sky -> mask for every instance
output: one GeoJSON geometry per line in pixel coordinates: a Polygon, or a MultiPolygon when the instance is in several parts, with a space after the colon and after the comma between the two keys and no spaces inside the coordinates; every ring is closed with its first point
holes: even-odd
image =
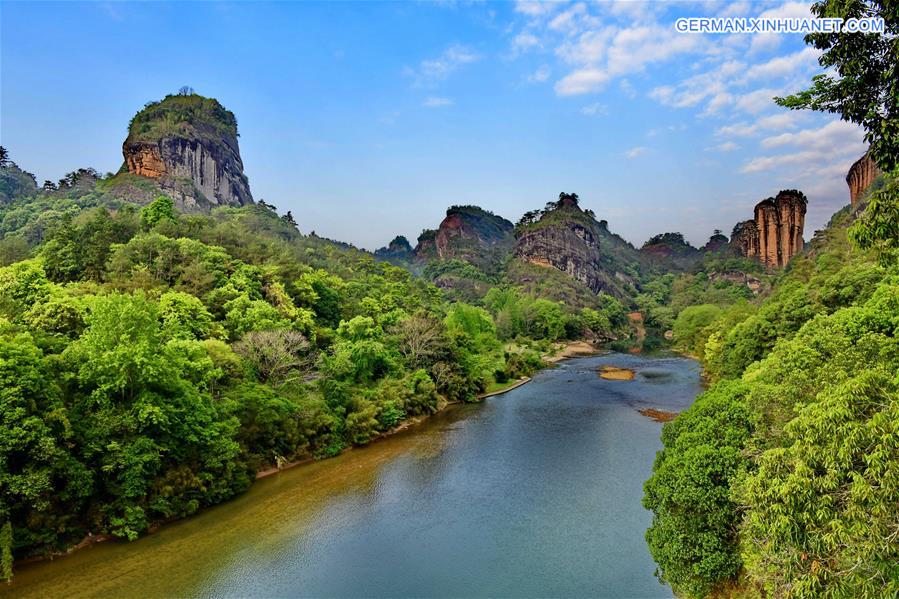
{"type": "Polygon", "coordinates": [[[655,233],[679,230],[695,245],[702,245],[716,228],[728,235],[736,222],[752,218],[754,204],[784,188],[800,188],[809,197],[805,239],[849,201],[845,172],[865,151],[862,130],[829,115],[780,108],[771,97],[802,90],[819,71],[818,55],[798,34],[706,35],[675,32],[674,21],[681,16],[810,16],[805,2],[448,2],[234,3],[200,2],[103,3],[0,2],[0,141],[13,160],[43,181],[89,165],[102,172],[119,170],[128,121],[145,104],[188,85],[236,113],[241,154],[254,197],[292,212],[301,229],[372,250],[401,234],[414,243],[423,228],[436,228],[451,204],[475,204],[514,221],[563,192],[573,192],[617,233],[638,246],[655,233]]]}

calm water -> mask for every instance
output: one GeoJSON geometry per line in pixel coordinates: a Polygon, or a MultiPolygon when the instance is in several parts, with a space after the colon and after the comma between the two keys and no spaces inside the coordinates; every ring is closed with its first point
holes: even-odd
{"type": "Polygon", "coordinates": [[[106,543],[51,562],[20,568],[12,586],[0,585],[0,594],[15,596],[215,597],[278,596],[518,596],[671,597],[670,590],[657,582],[643,536],[651,517],[641,506],[642,487],[658,448],[661,425],[639,414],[637,408],[652,407],[676,411],[686,408],[700,390],[699,368],[684,358],[612,354],[571,360],[537,375],[530,384],[479,404],[453,408],[414,429],[330,460],[294,468],[260,481],[241,497],[132,543],[106,543]],[[604,381],[595,372],[602,363],[633,368],[639,373],[634,381],[604,381]]]}

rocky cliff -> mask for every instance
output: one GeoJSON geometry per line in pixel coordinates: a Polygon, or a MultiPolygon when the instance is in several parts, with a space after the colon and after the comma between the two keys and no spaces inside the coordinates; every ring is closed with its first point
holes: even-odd
{"type": "Polygon", "coordinates": [[[846,180],[849,187],[851,206],[855,207],[859,197],[882,173],[872,158],[867,153],[851,166],[846,177],[846,180]]]}
{"type": "Polygon", "coordinates": [[[253,202],[247,178],[244,174],[237,139],[237,123],[233,113],[225,109],[218,101],[192,94],[169,96],[159,102],[151,102],[133,118],[129,126],[129,135],[123,144],[124,168],[131,175],[149,179],[163,192],[172,197],[181,210],[193,211],[204,210],[221,205],[245,205],[253,202]]]}
{"type": "Polygon", "coordinates": [[[511,250],[514,243],[513,229],[514,225],[508,220],[475,206],[452,206],[446,211],[446,216],[436,230],[426,230],[419,236],[417,245],[414,251],[416,258],[423,261],[434,260],[444,261],[454,259],[467,261],[484,268],[496,266],[511,250]]]}
{"type": "Polygon", "coordinates": [[[807,201],[805,195],[796,190],[783,190],[776,197],[764,199],[755,206],[754,219],[738,223],[733,230],[730,243],[732,248],[741,255],[756,259],[767,268],[777,268],[784,267],[792,257],[801,251],[804,245],[803,232],[807,201]]]}
{"type": "Polygon", "coordinates": [[[595,293],[604,292],[620,296],[626,295],[625,287],[633,287],[640,262],[639,253],[620,237],[609,232],[605,221],[597,221],[591,212],[579,208],[577,195],[562,193],[558,202],[548,204],[544,211],[527,213],[517,227],[514,255],[518,260],[534,265],[557,269],[583,284],[595,293]]]}

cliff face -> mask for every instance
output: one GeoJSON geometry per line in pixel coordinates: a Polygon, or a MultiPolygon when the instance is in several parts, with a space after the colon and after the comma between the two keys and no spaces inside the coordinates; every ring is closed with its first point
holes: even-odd
{"type": "Polygon", "coordinates": [[[184,96],[169,96],[160,102],[150,104],[135,116],[130,125],[128,137],[123,144],[123,155],[128,173],[153,180],[163,193],[170,195],[181,209],[190,211],[204,210],[221,205],[250,205],[253,201],[238,148],[236,118],[216,101],[193,94],[184,96]]]}
{"type": "Polygon", "coordinates": [[[803,194],[796,190],[784,190],[775,197],[764,200],[755,206],[754,219],[737,224],[731,237],[731,247],[742,255],[756,259],[767,268],[778,268],[786,266],[790,259],[801,251],[804,245],[803,234],[807,200],[803,194]]]}
{"type": "Polygon", "coordinates": [[[869,154],[866,154],[850,167],[846,179],[849,188],[851,205],[854,208],[860,195],[872,184],[877,177],[881,175],[881,171],[869,154]]]}
{"type": "Polygon", "coordinates": [[[535,213],[529,213],[518,227],[514,256],[519,260],[535,265],[557,269],[583,284],[595,293],[604,292],[620,296],[624,295],[623,288],[634,283],[631,271],[639,262],[638,252],[623,240],[609,232],[604,222],[597,222],[591,213],[580,210],[576,196],[563,194],[558,203],[549,206],[537,220],[535,213]]]}
{"type": "Polygon", "coordinates": [[[495,262],[510,251],[514,243],[513,224],[507,220],[475,206],[453,206],[447,210],[446,216],[436,230],[427,230],[423,232],[414,251],[417,258],[424,260],[440,260],[459,259],[482,265],[495,262]]]}

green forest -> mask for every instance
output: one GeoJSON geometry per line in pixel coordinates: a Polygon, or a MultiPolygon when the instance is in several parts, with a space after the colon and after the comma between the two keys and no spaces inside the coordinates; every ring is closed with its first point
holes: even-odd
{"type": "MultiPolygon", "coordinates": [[[[787,109],[826,111],[863,127],[872,157],[883,173],[856,206],[840,209],[783,271],[767,271],[755,261],[724,251],[685,250],[670,262],[647,259],[566,194],[542,211],[526,212],[514,234],[536,234],[565,221],[601,238],[604,292],[595,293],[562,272],[510,258],[511,237],[489,255],[470,239],[457,257],[412,265],[299,231],[294,216],[266,203],[217,207],[205,213],[179,211],[174,198],[154,192],[150,202],[122,198],[123,182],[148,194],[151,184],[126,172],[101,174],[87,167],[41,187],[2,150],[0,172],[0,580],[12,578],[15,561],[63,553],[90,536],[136,539],[159,526],[245,492],[260,472],[308,459],[324,459],[370,442],[456,402],[471,402],[535,373],[564,340],[590,339],[620,350],[635,343],[634,312],[648,332],[643,351],[665,345],[699,360],[709,387],[690,408],[662,428],[662,443],[643,500],[653,519],[645,537],[661,578],[681,597],[899,597],[899,5],[830,0],[812,6],[817,17],[865,16],[872,5],[886,21],[890,35],[811,33],[806,43],[822,51],[822,73],[802,92],[775,100],[787,109]],[[718,274],[735,271],[757,283],[757,290],[718,274]]],[[[140,142],[171,134],[238,136],[235,115],[191,91],[146,105],[129,124],[129,138],[140,142]]],[[[513,235],[494,214],[465,205],[453,210],[484,222],[485,236],[513,235]]],[[[649,242],[685,245],[682,234],[665,232],[649,242]]],[[[438,232],[426,229],[419,241],[431,242],[438,232]]]]}
{"type": "MultiPolygon", "coordinates": [[[[700,359],[711,387],[664,430],[652,477],[645,485],[644,505],[655,514],[646,538],[661,575],[682,596],[841,597],[899,597],[899,170],[899,6],[874,2],[890,31],[890,37],[811,34],[805,41],[824,52],[821,64],[834,72],[815,77],[811,89],[777,101],[785,107],[833,112],[864,127],[872,156],[884,174],[855,208],[843,208],[774,282],[772,291],[756,302],[701,297],[679,311],[672,327],[676,345],[700,359]]],[[[818,17],[863,16],[864,3],[831,1],[813,5],[818,17]]]]}
{"type": "MultiPolygon", "coordinates": [[[[628,330],[623,304],[608,295],[598,298],[595,308],[571,309],[556,301],[535,297],[510,286],[493,286],[477,305],[448,301],[434,284],[344,244],[299,234],[291,218],[278,216],[269,204],[214,209],[210,215],[179,214],[165,195],[145,206],[113,202],[102,192],[107,179],[86,170],[36,194],[0,206],[0,366],[3,428],[0,476],[3,577],[9,578],[13,559],[65,550],[89,534],[134,539],[158,523],[182,517],[246,490],[258,471],[302,459],[330,457],[352,445],[363,445],[408,420],[433,413],[449,402],[468,401],[537,370],[559,339],[582,337],[587,330],[610,334],[628,330]]],[[[17,166],[5,158],[6,191],[14,191],[17,166]]]]}

